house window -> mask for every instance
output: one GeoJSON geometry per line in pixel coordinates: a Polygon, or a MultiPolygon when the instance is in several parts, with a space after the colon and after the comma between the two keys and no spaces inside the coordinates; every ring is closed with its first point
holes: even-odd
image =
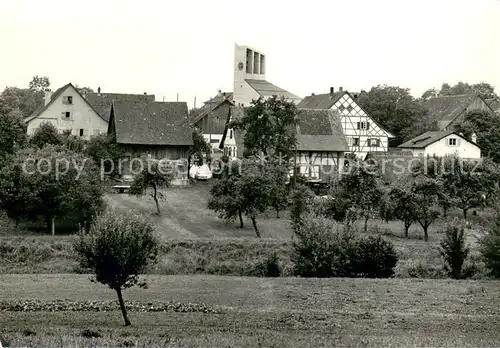
{"type": "Polygon", "coordinates": [[[370,125],[370,123],[368,122],[357,122],[357,129],[359,129],[368,130],[370,125]]]}
{"type": "Polygon", "coordinates": [[[357,138],[352,138],[352,142],[353,146],[359,146],[360,144],[360,139],[359,137],[357,138]]]}
{"type": "Polygon", "coordinates": [[[79,134],[81,136],[85,135],[84,134],[84,129],[80,129],[79,134]]]}
{"type": "Polygon", "coordinates": [[[72,96],[64,96],[63,99],[63,104],[72,104],[72,96]]]}
{"type": "Polygon", "coordinates": [[[65,112],[65,117],[69,119],[71,117],[71,113],[69,112],[65,112]]]}
{"type": "Polygon", "coordinates": [[[371,138],[373,139],[369,139],[368,142],[369,146],[374,147],[378,147],[379,145],[379,139],[377,138],[371,138]]]}
{"type": "Polygon", "coordinates": [[[234,131],[230,130],[230,139],[234,138],[233,137],[233,132],[234,131]]]}
{"type": "Polygon", "coordinates": [[[232,157],[232,149],[230,146],[229,151],[229,157],[232,157]]]}
{"type": "Polygon", "coordinates": [[[449,138],[448,140],[448,144],[451,146],[456,146],[457,144],[457,139],[455,138],[449,138]]]}

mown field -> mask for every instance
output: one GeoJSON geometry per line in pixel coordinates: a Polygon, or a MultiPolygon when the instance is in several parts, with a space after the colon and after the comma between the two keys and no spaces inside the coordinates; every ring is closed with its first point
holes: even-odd
{"type": "Polygon", "coordinates": [[[26,345],[59,347],[122,346],[157,347],[303,347],[366,346],[403,347],[420,346],[459,347],[496,346],[500,339],[498,306],[500,295],[500,283],[495,281],[403,280],[331,279],[263,278],[199,276],[148,276],[149,288],[145,290],[130,289],[125,292],[125,300],[149,305],[159,302],[172,302],[215,312],[149,312],[129,311],[132,327],[123,327],[120,311],[101,312],[65,310],[85,301],[98,305],[100,301],[115,300],[115,294],[103,285],[91,283],[86,275],[4,275],[0,276],[0,307],[37,298],[42,311],[1,311],[0,324],[2,339],[14,346],[26,345]],[[84,329],[101,338],[82,338],[84,329]],[[57,305],[53,304],[56,299],[63,300],[57,305]],[[51,308],[60,308],[52,313],[51,308]]]}

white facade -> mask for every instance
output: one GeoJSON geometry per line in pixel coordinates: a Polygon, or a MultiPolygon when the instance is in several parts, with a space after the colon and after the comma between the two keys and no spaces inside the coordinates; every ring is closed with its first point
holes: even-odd
{"type": "MultiPolygon", "coordinates": [[[[295,159],[296,166],[299,168],[299,173],[305,177],[310,181],[319,181],[327,176],[333,177],[337,177],[340,173],[344,165],[344,152],[299,152],[295,159]]],[[[292,173],[293,175],[293,168],[292,173]]]]}
{"type": "Polygon", "coordinates": [[[102,133],[106,133],[108,128],[108,123],[100,117],[75,89],[72,85],[68,85],[54,100],[50,100],[51,92],[46,92],[45,103],[47,107],[37,116],[27,121],[27,131],[28,135],[32,135],[39,126],[44,123],[51,123],[61,133],[70,129],[72,135],[79,136],[85,139],[90,139],[91,136],[98,135],[102,133]]]}
{"type": "Polygon", "coordinates": [[[434,156],[443,157],[447,155],[456,155],[461,158],[472,159],[477,159],[481,158],[481,150],[476,144],[455,134],[451,134],[429,145],[422,149],[406,149],[411,150],[414,156],[434,156]]]}
{"type": "Polygon", "coordinates": [[[349,94],[345,93],[330,109],[335,110],[340,114],[342,127],[349,147],[349,151],[356,154],[357,157],[364,159],[368,152],[379,151],[388,151],[388,143],[390,134],[375,123],[367,113],[351,98],[349,94]]]}

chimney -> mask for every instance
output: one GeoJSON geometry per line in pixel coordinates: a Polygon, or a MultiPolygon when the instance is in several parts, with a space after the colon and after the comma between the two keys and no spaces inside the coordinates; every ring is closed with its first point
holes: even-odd
{"type": "Polygon", "coordinates": [[[44,97],[44,104],[45,106],[49,104],[51,100],[51,98],[53,94],[53,93],[50,89],[46,89],[48,90],[45,90],[44,97]]]}
{"type": "Polygon", "coordinates": [[[219,88],[217,96],[220,97],[222,96],[222,93],[220,89],[219,88]]]}
{"type": "Polygon", "coordinates": [[[147,92],[144,92],[144,95],[147,95],[147,92]]]}
{"type": "Polygon", "coordinates": [[[473,143],[477,143],[477,136],[474,132],[471,136],[471,140],[473,143]]]}
{"type": "Polygon", "coordinates": [[[315,96],[315,95],[314,91],[311,95],[311,96],[315,96]]]}
{"type": "Polygon", "coordinates": [[[339,91],[342,92],[343,91],[343,87],[339,87],[339,91]]]}
{"type": "Polygon", "coordinates": [[[98,87],[97,92],[98,95],[100,95],[101,91],[101,89],[102,88],[98,87]]]}

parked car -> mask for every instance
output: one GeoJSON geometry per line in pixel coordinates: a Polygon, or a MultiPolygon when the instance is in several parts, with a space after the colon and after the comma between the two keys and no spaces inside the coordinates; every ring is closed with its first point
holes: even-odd
{"type": "Polygon", "coordinates": [[[197,178],[196,177],[196,175],[198,171],[199,167],[195,165],[192,165],[189,171],[189,177],[193,179],[197,178]]]}
{"type": "Polygon", "coordinates": [[[205,164],[198,168],[198,169],[195,176],[197,180],[208,180],[212,178],[212,173],[210,169],[207,164],[205,164]]]}

